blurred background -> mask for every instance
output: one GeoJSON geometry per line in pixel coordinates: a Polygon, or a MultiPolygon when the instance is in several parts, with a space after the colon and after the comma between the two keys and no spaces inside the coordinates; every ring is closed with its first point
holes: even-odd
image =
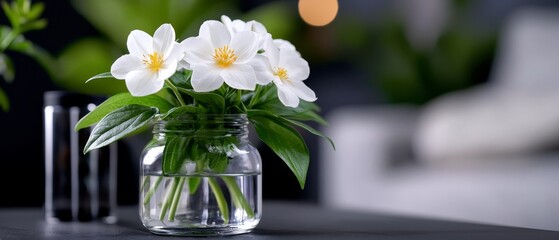
{"type": "MultiPolygon", "coordinates": [[[[15,70],[12,81],[0,81],[0,99],[5,93],[10,103],[9,110],[0,112],[1,188],[0,207],[42,206],[44,197],[43,92],[50,90],[62,90],[104,96],[124,91],[123,82],[107,79],[84,84],[89,77],[108,70],[115,59],[126,52],[126,37],[131,30],[138,28],[152,34],[161,23],[168,22],[175,27],[179,39],[195,35],[203,20],[218,19],[223,13],[231,17],[262,22],[274,37],[290,40],[311,64],[311,76],[306,82],[317,94],[322,113],[330,123],[328,127],[314,126],[325,131],[337,144],[336,152],[313,135],[305,135],[311,151],[311,163],[306,188],[302,191],[287,167],[261,144],[259,149],[264,160],[263,189],[264,198],[312,202],[335,208],[376,211],[547,229],[559,230],[559,193],[555,186],[559,176],[559,26],[559,2],[550,0],[423,0],[417,1],[395,0],[295,0],[283,1],[261,0],[121,0],[82,0],[66,1],[44,0],[45,9],[42,16],[49,22],[45,28],[25,33],[25,38],[50,55],[46,58],[20,51],[4,51],[0,69],[4,80],[10,80],[10,65],[15,70]]],[[[139,153],[150,136],[139,136],[119,143],[118,176],[118,201],[120,205],[133,205],[137,199],[139,153]]],[[[9,25],[7,15],[1,15],[0,25],[9,25]]]]}

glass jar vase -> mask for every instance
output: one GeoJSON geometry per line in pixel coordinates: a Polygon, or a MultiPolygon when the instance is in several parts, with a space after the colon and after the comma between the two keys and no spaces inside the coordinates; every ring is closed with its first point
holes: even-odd
{"type": "Polygon", "coordinates": [[[153,138],[145,148],[142,154],[139,210],[142,223],[152,233],[166,235],[193,236],[214,236],[239,234],[249,232],[256,227],[261,217],[262,198],[261,189],[261,158],[256,148],[248,140],[248,120],[245,114],[228,114],[224,115],[204,114],[184,114],[170,119],[158,120],[154,123],[153,138]]]}

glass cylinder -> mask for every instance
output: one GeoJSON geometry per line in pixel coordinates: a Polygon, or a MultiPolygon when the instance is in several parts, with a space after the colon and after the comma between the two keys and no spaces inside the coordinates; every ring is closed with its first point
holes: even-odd
{"type": "Polygon", "coordinates": [[[261,158],[257,150],[248,140],[247,117],[241,114],[218,115],[204,114],[187,114],[168,120],[157,120],[154,126],[153,138],[142,153],[139,211],[143,224],[152,233],[166,235],[199,236],[212,236],[240,234],[248,232],[255,228],[261,217],[262,196],[261,191],[261,158]]]}
{"type": "Polygon", "coordinates": [[[117,153],[116,144],[90,152],[84,155],[83,150],[92,129],[83,129],[78,132],[73,129],[79,119],[92,110],[101,99],[86,95],[61,91],[49,91],[44,94],[44,132],[45,154],[45,217],[48,222],[71,221],[89,221],[98,220],[111,223],[116,221],[115,211],[116,205],[116,159],[117,153]]]}

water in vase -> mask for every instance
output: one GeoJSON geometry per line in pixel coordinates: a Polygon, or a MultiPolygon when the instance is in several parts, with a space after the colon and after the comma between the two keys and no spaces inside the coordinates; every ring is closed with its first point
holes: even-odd
{"type": "Polygon", "coordinates": [[[143,224],[153,233],[177,235],[228,235],[248,232],[258,224],[261,214],[261,174],[229,175],[199,175],[191,176],[179,175],[173,176],[151,175],[145,175],[141,184],[140,210],[143,224]]]}

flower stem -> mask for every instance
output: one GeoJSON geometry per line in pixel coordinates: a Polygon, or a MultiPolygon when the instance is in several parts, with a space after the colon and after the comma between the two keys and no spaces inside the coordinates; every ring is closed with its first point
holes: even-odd
{"type": "Polygon", "coordinates": [[[237,99],[239,103],[240,107],[239,108],[243,110],[245,112],[247,112],[247,108],[245,104],[242,99],[243,92],[242,90],[238,90],[237,93],[237,99]]]}
{"type": "Polygon", "coordinates": [[[163,205],[161,209],[160,215],[159,217],[161,221],[163,220],[170,206],[177,188],[178,188],[179,178],[180,177],[176,177],[173,179],[172,186],[168,189],[167,190],[167,194],[164,201],[163,205]]]}
{"type": "Polygon", "coordinates": [[[174,84],[168,79],[165,80],[166,83],[173,92],[179,102],[181,106],[185,106],[186,105],[180,93],[174,84]]]}
{"type": "Polygon", "coordinates": [[[228,225],[229,216],[229,212],[228,208],[227,203],[223,194],[216,179],[211,177],[208,180],[210,186],[215,197],[223,219],[226,225],[227,223],[228,225]]]}
{"type": "Polygon", "coordinates": [[[229,190],[232,197],[234,203],[236,207],[244,209],[250,219],[254,217],[254,212],[250,205],[247,201],[236,182],[234,178],[225,176],[221,178],[225,183],[229,190]]]}
{"type": "Polygon", "coordinates": [[[257,85],[256,88],[254,95],[252,96],[248,106],[248,108],[252,108],[253,106],[260,97],[261,91],[262,93],[262,88],[264,87],[257,85]]]}
{"type": "Polygon", "coordinates": [[[180,179],[178,183],[178,189],[177,187],[171,204],[169,215],[169,221],[174,221],[175,217],[176,210],[178,206],[180,198],[182,194],[182,191],[184,183],[186,179],[185,177],[180,177],[180,179]]]}
{"type": "Polygon", "coordinates": [[[189,179],[189,190],[190,194],[195,194],[200,184],[201,180],[201,178],[199,177],[192,177],[190,178],[189,179]]]}
{"type": "MultiPolygon", "coordinates": [[[[156,190],[157,190],[163,178],[162,176],[158,176],[156,180],[154,185],[150,188],[147,194],[145,195],[143,203],[145,205],[149,203],[151,198],[156,190]]],[[[147,186],[146,185],[150,176],[147,176],[144,181],[143,188],[147,186]]]]}

